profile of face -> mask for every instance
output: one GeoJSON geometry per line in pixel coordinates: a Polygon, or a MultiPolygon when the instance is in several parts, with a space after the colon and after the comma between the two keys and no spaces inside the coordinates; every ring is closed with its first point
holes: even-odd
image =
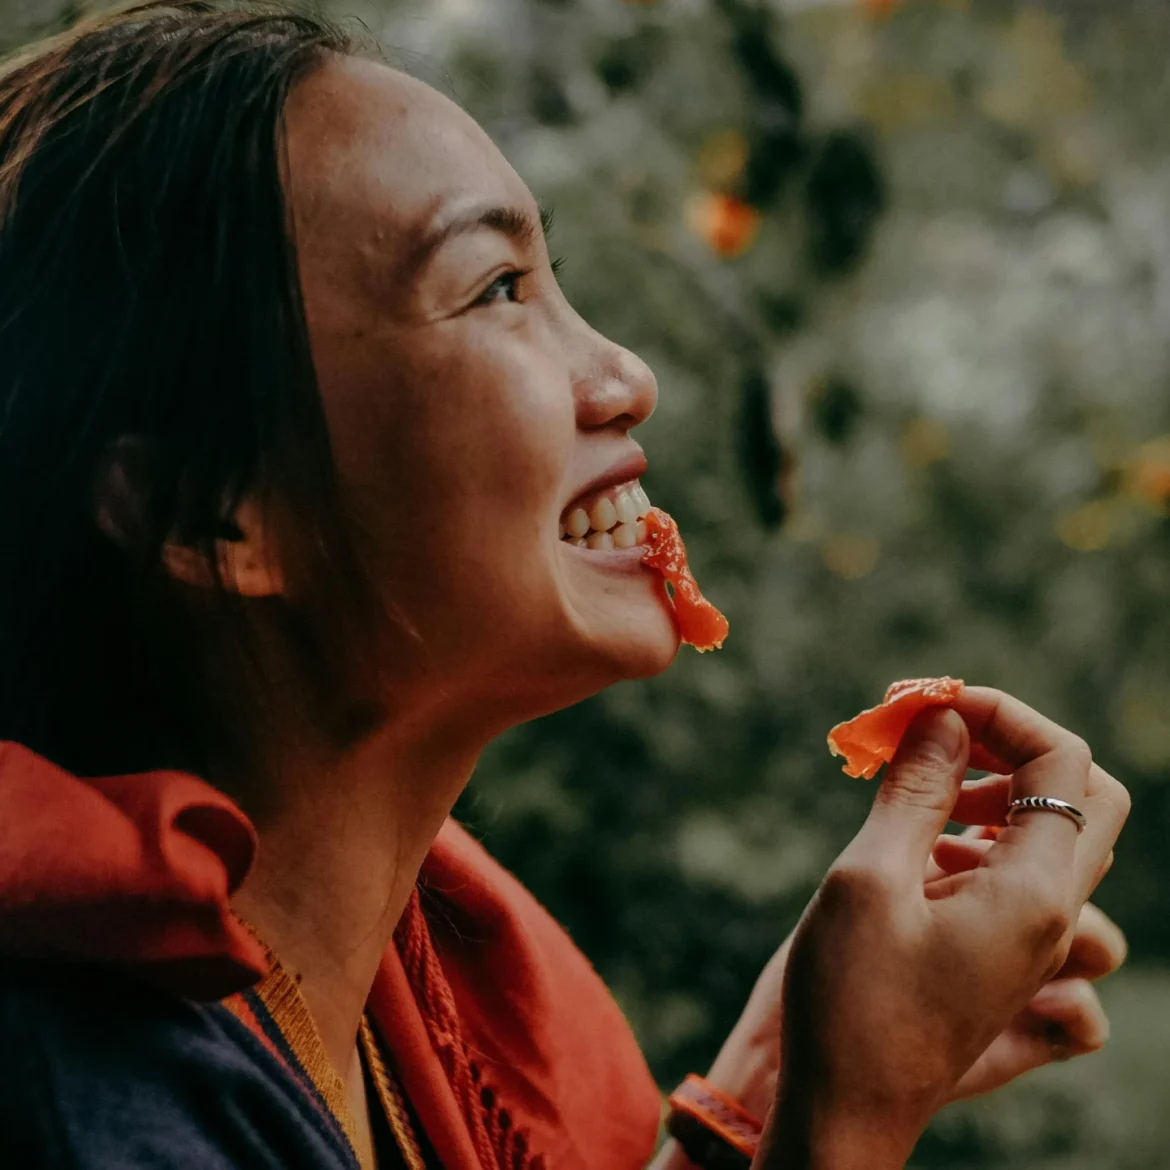
{"type": "Polygon", "coordinates": [[[311,348],[344,501],[363,542],[373,579],[402,625],[398,652],[415,700],[479,713],[502,725],[567,705],[617,680],[657,673],[672,661],[679,643],[661,580],[640,565],[638,517],[648,506],[638,484],[646,459],[629,432],[651,414],[658,394],[653,374],[637,357],[593,331],[566,302],[552,270],[536,204],[530,192],[479,126],[452,102],[421,82],[370,61],[336,57],[299,82],[286,104],[287,187],[311,348]]]}

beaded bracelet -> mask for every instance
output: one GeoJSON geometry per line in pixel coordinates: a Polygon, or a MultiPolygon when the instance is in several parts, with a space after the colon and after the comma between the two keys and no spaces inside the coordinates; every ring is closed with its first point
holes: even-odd
{"type": "Polygon", "coordinates": [[[667,1132],[678,1141],[689,1161],[701,1170],[748,1170],[758,1144],[762,1129],[761,1123],[733,1099],[708,1083],[704,1078],[690,1073],[669,1098],[669,1112],[666,1124],[667,1132]]]}

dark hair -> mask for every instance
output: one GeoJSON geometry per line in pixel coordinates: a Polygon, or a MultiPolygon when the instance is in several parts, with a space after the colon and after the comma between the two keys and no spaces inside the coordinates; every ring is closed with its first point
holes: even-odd
{"type": "MultiPolygon", "coordinates": [[[[81,774],[124,772],[163,766],[200,767],[209,737],[222,733],[198,708],[189,652],[161,564],[161,548],[169,536],[211,552],[237,502],[252,491],[281,502],[312,580],[356,581],[349,567],[330,573],[342,556],[331,454],[312,367],[284,188],[282,110],[292,85],[327,54],[352,51],[347,37],[318,17],[283,9],[226,9],[203,0],[155,0],[99,17],[17,55],[0,68],[0,740],[16,739],[81,774]],[[133,483],[136,506],[120,542],[109,539],[96,524],[96,493],[114,455],[133,483]]],[[[322,666],[336,637],[314,639],[301,629],[304,652],[322,666]]]]}

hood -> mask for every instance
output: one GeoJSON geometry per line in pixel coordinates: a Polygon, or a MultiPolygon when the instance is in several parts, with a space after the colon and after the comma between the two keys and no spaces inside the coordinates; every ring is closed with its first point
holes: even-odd
{"type": "Polygon", "coordinates": [[[193,999],[214,1000],[251,985],[269,971],[265,949],[230,909],[229,898],[245,878],[255,855],[257,836],[247,817],[228,797],[195,776],[169,770],[120,777],[78,778],[17,743],[0,743],[0,957],[62,960],[118,966],[193,999]]]}

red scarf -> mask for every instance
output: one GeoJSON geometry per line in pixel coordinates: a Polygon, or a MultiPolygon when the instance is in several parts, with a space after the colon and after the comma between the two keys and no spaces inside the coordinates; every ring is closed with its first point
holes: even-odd
{"type": "MultiPolygon", "coordinates": [[[[652,1155],[661,1101],[625,1019],[586,959],[528,892],[457,825],[446,824],[422,869],[422,899],[413,897],[378,973],[367,1005],[396,1060],[398,1074],[442,1165],[449,1170],[643,1170],[652,1155]]],[[[229,897],[246,875],[257,849],[254,829],[239,808],[220,792],[193,776],[175,772],[81,780],[17,744],[0,744],[0,954],[114,964],[193,999],[216,1000],[251,985],[268,973],[264,950],[229,909],[229,897]]]]}

